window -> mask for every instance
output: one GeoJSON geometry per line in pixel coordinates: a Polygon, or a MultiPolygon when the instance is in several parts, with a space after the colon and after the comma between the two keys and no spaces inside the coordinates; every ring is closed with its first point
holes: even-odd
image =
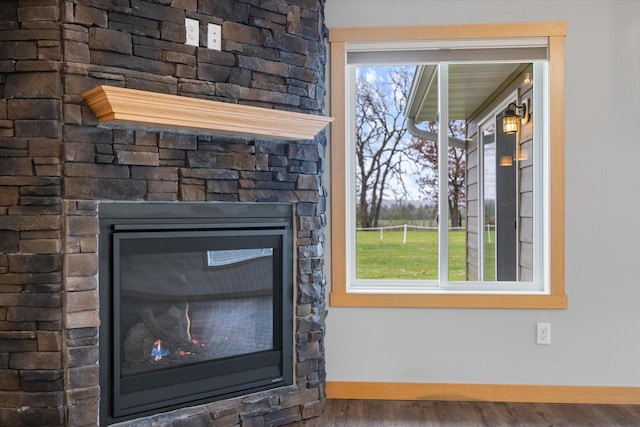
{"type": "Polygon", "coordinates": [[[564,23],[543,23],[436,27],[413,27],[338,29],[330,30],[332,107],[331,179],[332,227],[332,306],[565,308],[568,302],[564,291],[563,96],[563,63],[564,23]],[[503,133],[500,114],[513,102],[517,107],[527,103],[527,113],[516,134],[503,133]],[[385,98],[386,108],[378,108],[385,98]],[[413,183],[406,180],[413,172],[413,183]]]}

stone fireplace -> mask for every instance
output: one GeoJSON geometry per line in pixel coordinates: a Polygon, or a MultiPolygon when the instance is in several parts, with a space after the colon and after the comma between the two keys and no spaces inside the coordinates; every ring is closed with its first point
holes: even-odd
{"type": "MultiPolygon", "coordinates": [[[[224,136],[215,131],[187,130],[135,124],[101,124],[81,94],[103,85],[317,116],[323,115],[325,47],[322,0],[224,0],[209,2],[190,0],[147,1],[143,0],[8,0],[0,13],[0,193],[0,425],[33,426],[86,426],[115,423],[128,424],[237,426],[286,425],[319,415],[324,403],[324,260],[325,192],[323,182],[325,133],[306,139],[280,138],[274,134],[224,136]],[[99,295],[106,287],[101,259],[103,233],[101,213],[120,203],[177,206],[272,206],[287,205],[291,213],[291,358],[283,368],[291,374],[275,387],[252,386],[240,392],[224,390],[214,396],[188,399],[169,397],[170,403],[157,411],[142,410],[132,416],[99,418],[101,404],[112,405],[113,391],[102,386],[104,302],[99,295]],[[222,51],[207,49],[205,36],[208,23],[222,25],[222,51]],[[185,17],[200,22],[200,46],[185,45],[185,17]]],[[[189,310],[197,310],[194,296],[184,295],[162,309],[145,302],[139,310],[153,313],[153,319],[174,315],[177,325],[189,310]]],[[[129,337],[129,351],[136,353],[134,341],[160,340],[147,330],[129,337]]],[[[258,353],[278,346],[259,340],[255,346],[232,355],[258,353]]],[[[196,342],[172,345],[175,351],[196,353],[196,342]]],[[[228,242],[232,247],[200,251],[247,250],[233,245],[245,237],[242,233],[228,242]]],[[[129,321],[127,330],[151,328],[142,321],[129,321]]],[[[256,306],[267,300],[275,308],[273,295],[265,300],[252,299],[248,305],[256,306]]],[[[172,296],[168,290],[154,290],[154,298],[172,296]]],[[[215,253],[204,265],[217,263],[215,253]]],[[[162,346],[148,350],[164,354],[162,346]]],[[[266,293],[258,285],[253,294],[266,293]]],[[[277,327],[281,324],[272,319],[266,322],[277,327]]],[[[126,289],[133,296],[141,289],[126,289]]],[[[165,336],[167,343],[178,338],[165,336]]]]}

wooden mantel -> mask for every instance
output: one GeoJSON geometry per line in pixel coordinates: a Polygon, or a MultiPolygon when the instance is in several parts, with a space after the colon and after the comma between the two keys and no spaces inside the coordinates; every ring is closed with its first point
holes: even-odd
{"type": "Polygon", "coordinates": [[[334,119],[329,117],[214,101],[103,85],[83,93],[82,96],[98,118],[100,123],[105,124],[140,126],[155,129],[166,129],[183,131],[285,140],[311,140],[334,119]]]}

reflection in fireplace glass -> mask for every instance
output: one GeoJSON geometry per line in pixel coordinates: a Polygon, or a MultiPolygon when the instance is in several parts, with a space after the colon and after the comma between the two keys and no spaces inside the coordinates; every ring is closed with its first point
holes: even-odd
{"type": "Polygon", "coordinates": [[[273,248],[260,248],[225,250],[212,250],[199,242],[197,249],[175,246],[163,241],[172,239],[157,239],[150,248],[149,239],[134,239],[122,240],[120,258],[120,333],[122,346],[120,369],[122,378],[180,366],[221,359],[273,349],[273,248]]]}

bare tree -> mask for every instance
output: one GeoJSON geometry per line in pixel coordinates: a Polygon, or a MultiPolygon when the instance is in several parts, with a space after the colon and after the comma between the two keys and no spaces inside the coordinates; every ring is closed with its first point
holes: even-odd
{"type": "Polygon", "coordinates": [[[381,207],[386,193],[390,191],[402,193],[403,155],[407,143],[404,110],[409,94],[414,67],[397,66],[393,67],[359,68],[356,74],[356,112],[355,119],[357,175],[358,221],[360,227],[374,227],[378,225],[381,207]],[[391,186],[392,181],[395,185],[391,186]]]}
{"type": "MultiPolygon", "coordinates": [[[[451,226],[456,227],[462,226],[462,219],[461,210],[466,206],[466,188],[465,184],[466,170],[466,157],[463,149],[449,146],[448,151],[448,209],[451,226]]],[[[421,170],[418,184],[427,197],[437,204],[438,194],[438,142],[413,137],[409,145],[409,152],[415,154],[416,163],[421,166],[421,170]]],[[[458,139],[464,140],[466,132],[466,123],[461,120],[449,122],[448,135],[458,139]]],[[[437,122],[427,122],[426,126],[429,131],[437,133],[437,122]]]]}

